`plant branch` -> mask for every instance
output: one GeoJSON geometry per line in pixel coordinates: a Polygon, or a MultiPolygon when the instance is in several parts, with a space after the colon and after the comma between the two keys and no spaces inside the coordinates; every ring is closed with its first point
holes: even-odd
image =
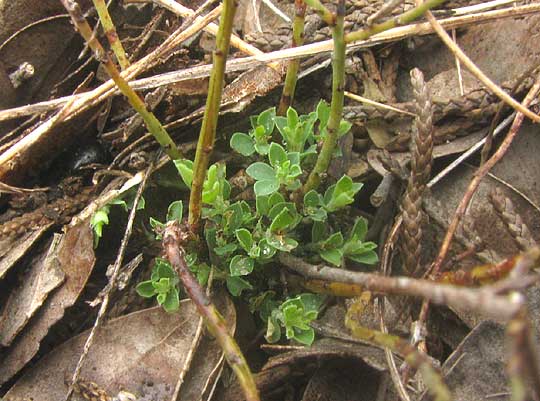
{"type": "Polygon", "coordinates": [[[172,222],[167,225],[164,232],[162,244],[168,259],[181,280],[188,295],[197,308],[198,312],[202,315],[209,330],[218,342],[224,353],[226,359],[232,369],[235,373],[243,390],[247,401],[260,401],[258,391],[253,376],[247,363],[241,351],[233,337],[229,334],[226,323],[224,319],[209,298],[194,276],[190,272],[185,259],[185,252],[182,245],[190,234],[176,222],[172,222]]]}
{"type": "Polygon", "coordinates": [[[443,3],[446,0],[428,0],[420,5],[394,18],[378,24],[375,24],[371,26],[345,35],[345,43],[349,43],[361,40],[365,40],[374,35],[393,28],[409,24],[411,22],[419,18],[427,11],[443,3]]]}
{"type": "MultiPolygon", "coordinates": [[[[312,265],[305,262],[301,259],[285,253],[279,253],[279,260],[283,265],[307,278],[360,285],[366,290],[386,294],[391,294],[422,297],[437,304],[448,305],[456,308],[479,312],[490,318],[505,320],[509,320],[514,317],[524,301],[515,297],[511,298],[499,294],[501,288],[508,288],[508,282],[504,280],[493,286],[487,286],[476,289],[458,287],[450,285],[436,283],[429,280],[414,279],[406,277],[388,277],[370,273],[365,273],[345,270],[322,265],[312,265]]],[[[520,263],[530,267],[536,265],[540,257],[540,248],[533,248],[529,252],[522,254],[520,263]]],[[[538,276],[532,276],[530,280],[526,280],[529,285],[531,280],[537,280],[538,276]]],[[[510,285],[518,285],[513,280],[510,285]]]]}
{"type": "Polygon", "coordinates": [[[336,23],[336,16],[319,0],[305,0],[305,3],[316,11],[320,15],[324,22],[330,26],[334,26],[336,23]]]}
{"type": "MultiPolygon", "coordinates": [[[[288,65],[284,85],[277,112],[278,115],[283,116],[286,114],[287,110],[292,104],[294,97],[300,63],[300,59],[293,59],[288,62],[288,65]]],[[[304,31],[305,19],[306,3],[302,0],[295,0],[295,15],[293,23],[293,32],[291,48],[297,47],[303,45],[304,41],[304,31]]]]}
{"type": "Polygon", "coordinates": [[[97,12],[103,28],[105,34],[115,55],[122,70],[126,69],[130,64],[127,56],[120,40],[119,39],[116,29],[108,10],[105,0],[93,0],[94,5],[97,12]]]}
{"type": "Polygon", "coordinates": [[[332,95],[330,115],[327,126],[327,134],[319,154],[315,165],[302,189],[304,194],[318,187],[320,183],[322,175],[326,173],[338,140],[339,129],[342,117],[344,100],[345,70],[345,55],[346,45],[344,39],[344,30],[345,0],[339,0],[337,8],[336,22],[332,32],[334,47],[332,58],[332,66],[333,70],[332,85],[332,95]]]}
{"type": "MultiPolygon", "coordinates": [[[[109,55],[103,48],[96,37],[93,34],[92,30],[83,15],[78,4],[73,0],[61,0],[77,29],[94,53],[97,60],[101,62],[118,88],[127,98],[132,107],[141,115],[149,131],[171,159],[177,159],[182,156],[176,145],[153,113],[149,112],[140,96],[133,90],[119,72],[109,55]]],[[[61,110],[59,119],[61,120],[63,115],[61,110]]],[[[63,111],[67,113],[68,105],[63,111]]]]}
{"type": "Polygon", "coordinates": [[[227,56],[229,51],[230,40],[235,11],[237,6],[236,0],[223,0],[223,9],[218,32],[216,38],[216,49],[213,54],[213,65],[209,83],[208,95],[202,124],[199,136],[195,157],[193,169],[193,178],[189,206],[189,211],[188,222],[194,232],[198,231],[202,208],[202,194],[203,184],[205,179],[210,157],[213,150],[221,100],[227,56]]]}

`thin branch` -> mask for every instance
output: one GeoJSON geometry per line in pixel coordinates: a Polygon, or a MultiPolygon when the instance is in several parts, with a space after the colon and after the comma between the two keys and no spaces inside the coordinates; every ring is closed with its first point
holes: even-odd
{"type": "MultiPolygon", "coordinates": [[[[524,302],[522,298],[511,298],[497,294],[500,287],[506,286],[505,279],[496,286],[488,286],[475,289],[465,288],[436,283],[429,280],[414,279],[407,277],[388,277],[375,274],[344,270],[323,265],[312,265],[289,254],[279,253],[279,261],[289,269],[309,278],[336,282],[356,284],[362,286],[367,290],[379,293],[422,297],[431,302],[438,304],[451,306],[460,309],[474,311],[481,313],[487,317],[506,321],[513,318],[524,302]]],[[[534,248],[528,252],[523,254],[520,262],[528,267],[536,265],[540,256],[540,248],[534,248]]],[[[526,282],[530,284],[533,279],[537,280],[536,275],[526,282]]],[[[513,280],[511,285],[518,285],[513,280]]]]}
{"type": "Polygon", "coordinates": [[[321,181],[322,175],[326,173],[338,140],[339,130],[343,112],[345,82],[345,56],[346,46],[344,40],[344,32],[345,0],[339,0],[337,7],[337,13],[335,23],[332,34],[334,45],[334,49],[332,55],[332,96],[330,108],[330,114],[326,130],[326,135],[315,165],[309,175],[302,189],[304,194],[318,187],[321,181]]]}
{"type": "MultiPolygon", "coordinates": [[[[298,76],[298,72],[300,65],[300,59],[294,59],[289,61],[288,65],[282,93],[277,111],[277,115],[284,116],[288,108],[292,105],[298,76]]],[[[304,0],[295,0],[295,15],[293,23],[293,32],[291,48],[297,47],[303,45],[304,41],[304,30],[306,5],[304,0]]]]}
{"type": "Polygon", "coordinates": [[[130,65],[129,60],[127,56],[120,40],[117,33],[116,28],[109,13],[105,0],[93,0],[94,5],[97,12],[103,28],[105,34],[113,51],[122,70],[124,70],[130,65]]]}
{"type": "Polygon", "coordinates": [[[216,39],[216,49],[213,53],[213,65],[209,83],[209,87],[204,115],[198,141],[193,168],[193,177],[189,205],[189,211],[188,222],[194,232],[197,232],[202,210],[202,194],[203,186],[211,154],[213,150],[221,101],[227,57],[229,50],[230,40],[235,12],[237,7],[236,0],[223,0],[223,11],[216,39]]]}
{"type": "Polygon", "coordinates": [[[173,222],[168,224],[163,235],[163,239],[162,243],[168,259],[180,278],[188,295],[197,308],[198,312],[204,317],[206,325],[211,333],[216,339],[221,347],[230,366],[235,373],[242,388],[247,401],[260,401],[258,391],[251,371],[234,338],[229,334],[226,322],[190,271],[185,260],[185,252],[181,244],[183,244],[190,234],[176,222],[173,222]]]}
{"type": "Polygon", "coordinates": [[[92,30],[83,15],[76,1],[72,0],[60,0],[70,15],[74,24],[81,35],[85,40],[94,53],[96,58],[101,62],[119,89],[127,98],[132,107],[139,113],[144,120],[148,129],[154,136],[157,141],[171,159],[177,159],[181,157],[181,154],[173,141],[154,114],[149,112],[140,96],[132,89],[124,78],[120,74],[110,57],[93,34],[92,30]]]}

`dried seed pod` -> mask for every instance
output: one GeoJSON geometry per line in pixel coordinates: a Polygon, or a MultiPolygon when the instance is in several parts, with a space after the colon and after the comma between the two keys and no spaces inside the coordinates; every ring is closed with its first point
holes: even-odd
{"type": "Polygon", "coordinates": [[[490,195],[490,200],[498,214],[507,227],[510,233],[517,243],[519,248],[524,251],[529,249],[534,246],[536,246],[536,242],[527,226],[519,214],[517,213],[511,200],[505,196],[503,192],[497,187],[490,195]]]}
{"type": "Polygon", "coordinates": [[[419,273],[420,263],[423,213],[422,208],[422,197],[427,185],[431,171],[433,144],[433,134],[432,105],[427,86],[424,81],[423,74],[417,69],[412,69],[411,74],[411,80],[415,101],[416,116],[414,120],[413,137],[410,144],[411,160],[411,172],[402,204],[402,214],[403,222],[401,238],[401,246],[404,269],[410,274],[415,275],[419,273]]]}

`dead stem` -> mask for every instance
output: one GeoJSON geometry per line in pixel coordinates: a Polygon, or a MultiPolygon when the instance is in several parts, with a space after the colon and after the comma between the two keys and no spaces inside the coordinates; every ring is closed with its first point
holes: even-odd
{"type": "Polygon", "coordinates": [[[354,337],[389,350],[402,356],[406,362],[421,372],[429,392],[433,395],[436,401],[450,401],[452,398],[449,390],[442,378],[441,372],[436,370],[433,366],[428,357],[418,351],[405,340],[397,336],[370,329],[359,324],[360,313],[357,313],[357,303],[353,303],[348,309],[345,319],[345,326],[350,330],[354,337]]]}
{"type": "Polygon", "coordinates": [[[206,325],[211,333],[216,339],[220,345],[230,366],[235,373],[242,388],[247,401],[258,401],[260,400],[254,379],[249,367],[241,351],[233,337],[229,334],[226,323],[224,319],[206,294],[204,290],[189,270],[185,260],[185,252],[182,245],[190,234],[176,222],[171,222],[167,226],[163,235],[163,239],[162,243],[168,259],[181,280],[188,295],[197,308],[198,312],[204,317],[206,325]]]}
{"type": "Polygon", "coordinates": [[[533,399],[540,399],[540,368],[537,357],[538,351],[531,333],[531,326],[527,314],[526,308],[524,306],[515,317],[509,323],[507,330],[507,334],[510,341],[510,348],[511,356],[508,362],[507,368],[512,390],[512,401],[522,401],[531,399],[528,396],[527,383],[531,384],[533,399]]]}
{"type": "MultiPolygon", "coordinates": [[[[376,274],[344,270],[323,265],[312,265],[305,262],[301,259],[285,253],[280,253],[279,260],[283,265],[307,278],[343,283],[356,284],[362,287],[366,290],[384,294],[391,294],[422,297],[431,302],[438,304],[446,305],[461,309],[479,312],[488,317],[499,320],[508,320],[512,318],[521,306],[523,300],[517,300],[499,294],[502,287],[517,286],[521,287],[525,282],[528,286],[538,278],[536,274],[523,280],[521,285],[514,280],[510,282],[504,280],[493,286],[487,286],[476,289],[465,288],[436,283],[429,280],[414,279],[407,277],[387,277],[376,274]]],[[[540,257],[540,248],[533,248],[529,252],[522,254],[519,263],[529,268],[537,264],[540,257]]]]}

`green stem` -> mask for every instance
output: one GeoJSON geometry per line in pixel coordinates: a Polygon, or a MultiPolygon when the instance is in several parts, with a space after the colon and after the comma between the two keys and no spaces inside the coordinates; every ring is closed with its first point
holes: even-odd
{"type": "Polygon", "coordinates": [[[332,57],[333,74],[332,83],[332,95],[330,115],[327,127],[327,134],[317,159],[316,163],[307,180],[302,190],[304,194],[319,186],[321,179],[321,175],[327,171],[329,165],[335,148],[337,144],[339,128],[342,117],[343,106],[344,102],[345,56],[346,45],[344,39],[344,26],[345,4],[345,0],[339,0],[337,10],[336,23],[333,30],[333,35],[334,49],[332,57]]]}
{"type": "Polygon", "coordinates": [[[232,31],[233,20],[237,5],[236,0],[223,0],[223,9],[218,31],[216,38],[216,49],[213,54],[213,64],[209,84],[208,95],[203,120],[198,141],[195,157],[193,171],[193,178],[190,197],[188,222],[194,232],[197,232],[200,221],[202,205],[202,193],[203,185],[211,154],[213,150],[222,92],[227,55],[229,51],[230,39],[232,31]]]}
{"type": "Polygon", "coordinates": [[[154,114],[148,111],[141,97],[133,90],[122,76],[109,56],[93,33],[91,28],[84,17],[77,3],[72,0],[61,0],[77,29],[94,53],[97,60],[102,63],[108,73],[119,89],[126,97],[131,106],[141,115],[149,131],[154,137],[171,159],[177,159],[183,157],[173,141],[154,114]]]}
{"type": "Polygon", "coordinates": [[[104,30],[106,36],[122,70],[126,69],[130,64],[116,30],[115,26],[109,13],[106,5],[105,0],[93,0],[93,2],[104,30]]]}
{"type": "Polygon", "coordinates": [[[344,40],[347,44],[355,41],[364,40],[374,35],[393,28],[411,23],[413,21],[419,18],[427,11],[443,3],[446,0],[426,0],[424,3],[394,18],[378,24],[374,24],[373,26],[350,33],[345,36],[344,40]]]}
{"type": "Polygon", "coordinates": [[[324,22],[330,26],[334,26],[337,22],[336,21],[336,16],[319,0],[304,0],[306,4],[312,8],[320,15],[324,22]]]}
{"type": "MultiPolygon", "coordinates": [[[[286,75],[282,94],[278,108],[277,114],[281,116],[285,115],[287,110],[292,104],[294,97],[295,90],[298,77],[298,72],[300,64],[300,59],[293,59],[289,61],[286,75]]],[[[306,3],[302,0],[295,0],[295,17],[293,23],[293,27],[292,48],[303,45],[304,41],[304,31],[305,19],[306,3]]]]}
{"type": "Polygon", "coordinates": [[[163,235],[163,247],[171,264],[177,273],[184,286],[190,298],[197,308],[199,314],[203,317],[210,332],[217,340],[224,353],[226,360],[235,373],[242,388],[247,401],[260,401],[258,391],[251,371],[238,345],[234,339],[229,333],[226,322],[198,282],[189,270],[185,258],[185,251],[181,245],[187,233],[176,222],[167,226],[163,235]]]}

